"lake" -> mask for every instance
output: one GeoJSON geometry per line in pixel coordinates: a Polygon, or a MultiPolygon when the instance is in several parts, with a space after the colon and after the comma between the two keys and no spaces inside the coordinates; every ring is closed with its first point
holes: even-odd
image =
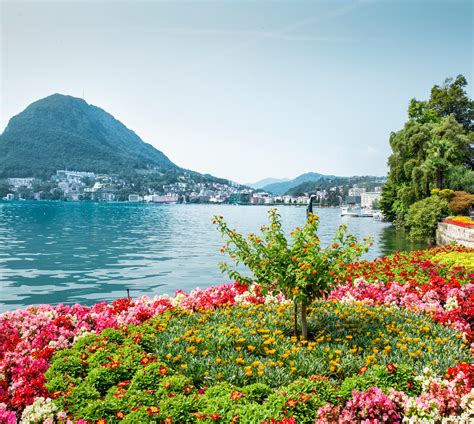
{"type": "MultiPolygon", "coordinates": [[[[202,288],[229,281],[219,272],[218,263],[226,258],[218,251],[224,242],[211,220],[214,214],[223,215],[231,226],[244,233],[256,232],[261,225],[267,222],[267,206],[199,205],[167,205],[127,203],[49,202],[2,202],[0,208],[0,312],[34,304],[81,303],[90,305],[103,300],[109,301],[126,296],[128,287],[133,298],[145,294],[150,296],[166,293],[171,294],[178,289],[189,291],[196,287],[202,288]]],[[[339,224],[344,223],[359,237],[373,236],[374,244],[367,257],[371,258],[389,254],[399,249],[406,250],[418,247],[411,244],[389,224],[369,218],[341,217],[339,208],[322,208],[314,210],[320,217],[320,236],[322,244],[328,244],[339,224]]],[[[305,207],[282,206],[279,209],[286,232],[305,222],[305,207]]]]}

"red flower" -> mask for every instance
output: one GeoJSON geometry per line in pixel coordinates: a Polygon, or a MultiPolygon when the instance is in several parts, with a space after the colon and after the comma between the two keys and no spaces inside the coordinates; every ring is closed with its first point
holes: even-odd
{"type": "Polygon", "coordinates": [[[395,372],[396,372],[397,368],[397,366],[391,363],[388,363],[386,366],[387,371],[390,375],[391,374],[395,372]]]}
{"type": "Polygon", "coordinates": [[[368,366],[363,366],[363,367],[359,369],[358,374],[362,374],[366,372],[368,370],[368,366]]]}

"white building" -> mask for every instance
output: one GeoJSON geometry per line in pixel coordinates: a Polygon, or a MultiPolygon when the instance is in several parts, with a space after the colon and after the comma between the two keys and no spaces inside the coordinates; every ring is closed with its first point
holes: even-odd
{"type": "Polygon", "coordinates": [[[379,202],[381,198],[381,192],[364,192],[366,193],[361,193],[361,207],[364,208],[372,208],[373,206],[374,201],[379,202]]]}
{"type": "Polygon", "coordinates": [[[348,195],[351,196],[360,196],[363,195],[361,194],[366,192],[366,188],[354,187],[353,187],[348,190],[348,195]]]}
{"type": "Polygon", "coordinates": [[[36,182],[36,178],[8,178],[8,182],[10,186],[14,187],[15,189],[21,187],[32,188],[33,184],[36,182]]]}
{"type": "MultiPolygon", "coordinates": [[[[154,194],[152,195],[148,195],[144,196],[143,200],[147,202],[160,203],[176,203],[180,200],[178,196],[167,194],[169,195],[158,195],[154,194]]],[[[130,200],[130,196],[136,196],[134,195],[130,195],[129,197],[129,201],[139,201],[142,199],[138,200],[130,200]]]]}
{"type": "Polygon", "coordinates": [[[129,197],[128,201],[131,202],[139,202],[143,200],[143,198],[137,194],[130,194],[129,197]]]}

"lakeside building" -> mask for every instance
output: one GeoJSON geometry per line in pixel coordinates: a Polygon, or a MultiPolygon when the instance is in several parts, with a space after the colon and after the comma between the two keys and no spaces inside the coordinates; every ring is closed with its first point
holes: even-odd
{"type": "Polygon", "coordinates": [[[359,197],[360,199],[361,194],[366,192],[366,188],[358,187],[353,187],[348,190],[348,196],[357,197],[359,197]]]}
{"type": "Polygon", "coordinates": [[[344,203],[344,204],[349,205],[355,206],[357,205],[361,205],[361,196],[359,195],[347,195],[349,196],[345,196],[344,203]]]}
{"type": "Polygon", "coordinates": [[[56,173],[56,178],[62,180],[79,180],[85,178],[95,179],[95,173],[91,172],[73,171],[61,170],[57,170],[56,173]]]}
{"type": "MultiPolygon", "coordinates": [[[[179,199],[179,197],[175,195],[169,195],[171,194],[165,195],[159,195],[153,194],[151,195],[146,195],[142,198],[145,202],[160,203],[178,203],[179,199]]],[[[130,200],[130,195],[129,197],[129,202],[130,200]]],[[[135,200],[138,201],[140,200],[135,200]]]]}
{"type": "Polygon", "coordinates": [[[361,198],[361,207],[364,208],[373,208],[374,202],[378,203],[380,201],[381,197],[381,191],[376,191],[378,192],[370,192],[362,193],[361,198]]]}
{"type": "Polygon", "coordinates": [[[131,202],[141,202],[143,199],[144,198],[137,194],[130,194],[128,198],[128,201],[131,202]]]}
{"type": "Polygon", "coordinates": [[[32,177],[27,177],[29,178],[8,178],[8,182],[10,186],[16,189],[20,188],[21,187],[29,188],[31,189],[35,183],[39,182],[40,181],[36,178],[32,177]]]}

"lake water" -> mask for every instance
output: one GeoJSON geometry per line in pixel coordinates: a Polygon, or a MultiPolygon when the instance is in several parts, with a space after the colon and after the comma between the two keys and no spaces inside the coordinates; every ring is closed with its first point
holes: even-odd
{"type": "MultiPolygon", "coordinates": [[[[226,258],[218,251],[223,242],[211,219],[214,214],[221,215],[240,232],[256,232],[261,225],[267,222],[267,206],[201,205],[168,205],[121,203],[25,202],[2,202],[0,206],[0,312],[28,305],[46,303],[76,303],[93,304],[103,300],[109,301],[126,296],[127,287],[134,298],[146,293],[151,296],[164,293],[172,294],[177,289],[186,290],[228,282],[219,270],[218,263],[226,258]]],[[[315,210],[320,217],[320,237],[323,244],[328,244],[339,224],[347,223],[351,231],[360,237],[372,236],[375,243],[367,257],[383,256],[399,249],[410,249],[415,247],[407,242],[402,234],[397,233],[391,225],[368,218],[341,217],[339,209],[325,208],[315,210]]],[[[283,206],[279,208],[286,231],[305,222],[305,207],[283,206]]]]}

